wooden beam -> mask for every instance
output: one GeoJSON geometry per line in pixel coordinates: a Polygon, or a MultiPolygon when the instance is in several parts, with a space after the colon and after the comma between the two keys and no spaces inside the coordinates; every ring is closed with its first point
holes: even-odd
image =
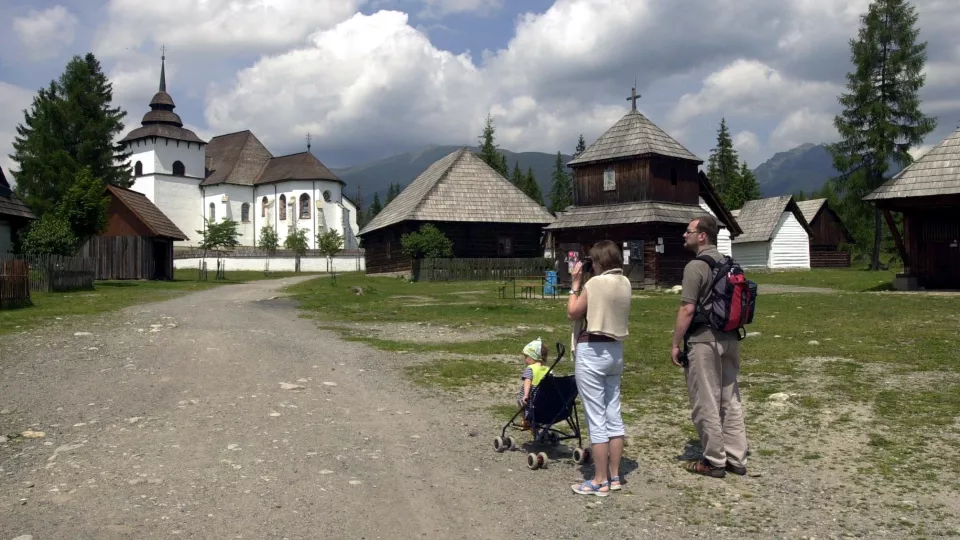
{"type": "Polygon", "coordinates": [[[889,209],[883,208],[882,212],[894,238],[895,243],[902,260],[905,268],[909,267],[909,262],[908,255],[903,240],[889,209]]]}

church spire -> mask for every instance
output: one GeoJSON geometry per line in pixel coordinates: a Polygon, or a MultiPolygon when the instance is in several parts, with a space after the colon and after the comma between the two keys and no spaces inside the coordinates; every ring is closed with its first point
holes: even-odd
{"type": "Polygon", "coordinates": [[[165,71],[165,46],[162,47],[161,66],[161,71],[160,78],[159,91],[166,92],[165,71]]]}

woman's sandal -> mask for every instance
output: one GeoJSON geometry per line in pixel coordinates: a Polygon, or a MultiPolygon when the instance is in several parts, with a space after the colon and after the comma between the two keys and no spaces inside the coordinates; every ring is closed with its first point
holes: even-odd
{"type": "Polygon", "coordinates": [[[609,482],[604,482],[598,486],[591,481],[593,480],[588,480],[579,485],[572,485],[571,487],[574,492],[583,495],[594,495],[604,497],[609,495],[609,491],[601,491],[602,488],[608,486],[609,482]]]}
{"type": "Polygon", "coordinates": [[[622,485],[621,480],[619,476],[612,476],[609,481],[609,489],[612,491],[617,491],[622,489],[622,485]]]}

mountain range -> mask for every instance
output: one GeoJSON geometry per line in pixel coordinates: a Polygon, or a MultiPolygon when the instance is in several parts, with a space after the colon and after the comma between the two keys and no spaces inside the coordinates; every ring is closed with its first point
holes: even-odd
{"type": "MultiPolygon", "coordinates": [[[[784,152],[779,152],[754,169],[763,197],[769,197],[802,192],[809,193],[820,189],[827,180],[837,175],[830,155],[825,145],[808,143],[784,152]]],[[[358,186],[362,193],[364,207],[369,207],[373,200],[374,194],[378,194],[381,202],[385,204],[387,191],[392,183],[399,183],[403,188],[437,160],[461,147],[451,145],[431,145],[417,151],[396,155],[366,164],[333,170],[348,186],[346,196],[355,199],[358,186]]],[[[547,205],[556,155],[542,152],[525,152],[517,153],[501,149],[506,157],[511,172],[517,162],[523,171],[532,168],[547,205]]],[[[569,155],[561,154],[564,164],[573,158],[569,155]]],[[[478,152],[478,147],[469,147],[471,151],[478,152]]]]}

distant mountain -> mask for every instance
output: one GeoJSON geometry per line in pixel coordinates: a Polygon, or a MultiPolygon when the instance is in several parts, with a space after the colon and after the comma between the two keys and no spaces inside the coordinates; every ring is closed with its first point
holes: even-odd
{"type": "Polygon", "coordinates": [[[800,191],[807,193],[818,190],[831,178],[838,174],[833,165],[832,157],[825,146],[808,143],[793,149],[776,154],[754,170],[763,197],[771,197],[796,193],[800,191]]]}
{"type": "MultiPolygon", "coordinates": [[[[381,202],[385,204],[387,191],[391,183],[400,183],[401,187],[405,187],[437,160],[461,148],[461,146],[443,145],[432,145],[414,152],[396,155],[366,164],[332,170],[347,183],[345,194],[350,199],[356,198],[357,186],[361,188],[364,208],[368,208],[372,202],[375,193],[379,194],[381,202]]],[[[524,172],[531,166],[544,197],[544,204],[549,204],[548,196],[551,186],[556,154],[537,152],[525,152],[517,153],[500,149],[506,155],[510,173],[517,161],[524,172]]],[[[572,159],[570,155],[562,155],[564,163],[572,159]]],[[[477,147],[471,145],[470,151],[479,152],[477,147]]]]}

